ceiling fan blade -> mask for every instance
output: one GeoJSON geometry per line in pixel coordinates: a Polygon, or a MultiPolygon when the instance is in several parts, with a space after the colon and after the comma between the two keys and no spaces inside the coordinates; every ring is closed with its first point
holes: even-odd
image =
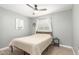
{"type": "Polygon", "coordinates": [[[35,10],[35,8],[28,4],[26,4],[26,5],[35,10]]]}
{"type": "Polygon", "coordinates": [[[48,9],[44,8],[46,9],[37,9],[40,11],[46,11],[48,9]]]}
{"type": "Polygon", "coordinates": [[[40,11],[46,11],[47,9],[46,8],[42,9],[38,9],[38,8],[37,4],[34,4],[34,7],[28,4],[26,4],[26,5],[35,10],[40,11]]]}

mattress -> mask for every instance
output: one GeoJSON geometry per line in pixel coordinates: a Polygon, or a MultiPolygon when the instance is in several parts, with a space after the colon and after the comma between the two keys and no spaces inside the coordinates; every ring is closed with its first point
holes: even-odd
{"type": "Polygon", "coordinates": [[[36,35],[26,36],[28,37],[17,38],[13,39],[10,43],[10,46],[15,47],[16,47],[25,51],[32,55],[40,55],[51,43],[52,42],[52,38],[50,34],[34,34],[36,35]]]}

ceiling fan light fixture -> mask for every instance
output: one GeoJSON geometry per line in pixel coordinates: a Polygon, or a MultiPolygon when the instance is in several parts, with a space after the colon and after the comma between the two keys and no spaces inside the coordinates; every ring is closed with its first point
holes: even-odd
{"type": "Polygon", "coordinates": [[[33,15],[39,15],[39,11],[35,10],[34,9],[33,15]]]}
{"type": "Polygon", "coordinates": [[[41,11],[46,11],[47,9],[46,8],[40,9],[39,9],[37,4],[34,4],[34,6],[32,6],[28,4],[25,4],[34,10],[41,11]]]}

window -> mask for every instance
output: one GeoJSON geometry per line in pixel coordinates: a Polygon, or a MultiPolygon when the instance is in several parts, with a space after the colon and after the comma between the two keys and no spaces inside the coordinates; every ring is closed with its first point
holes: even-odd
{"type": "Polygon", "coordinates": [[[24,20],[17,18],[16,19],[16,29],[21,30],[25,29],[24,28],[24,20]]]}
{"type": "Polygon", "coordinates": [[[51,32],[52,31],[51,26],[51,18],[45,18],[41,19],[37,19],[37,26],[36,31],[40,31],[47,32],[51,32]]]}

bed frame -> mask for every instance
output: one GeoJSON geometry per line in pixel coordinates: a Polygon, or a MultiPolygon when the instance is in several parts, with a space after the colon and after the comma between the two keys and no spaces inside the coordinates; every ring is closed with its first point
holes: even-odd
{"type": "MultiPolygon", "coordinates": [[[[49,35],[53,36],[52,32],[46,32],[36,31],[36,33],[43,34],[51,34],[49,35]]],[[[10,46],[11,50],[12,53],[13,51],[13,46],[10,46]]],[[[30,54],[24,51],[24,55],[27,53],[29,56],[30,54]]],[[[48,50],[48,49],[51,44],[50,45],[44,50],[48,50]]],[[[21,50],[23,51],[24,50],[20,49],[21,50]]],[[[17,47],[16,46],[16,48],[17,48],[17,47]]],[[[18,47],[18,49],[19,49],[19,48],[18,47]]]]}

